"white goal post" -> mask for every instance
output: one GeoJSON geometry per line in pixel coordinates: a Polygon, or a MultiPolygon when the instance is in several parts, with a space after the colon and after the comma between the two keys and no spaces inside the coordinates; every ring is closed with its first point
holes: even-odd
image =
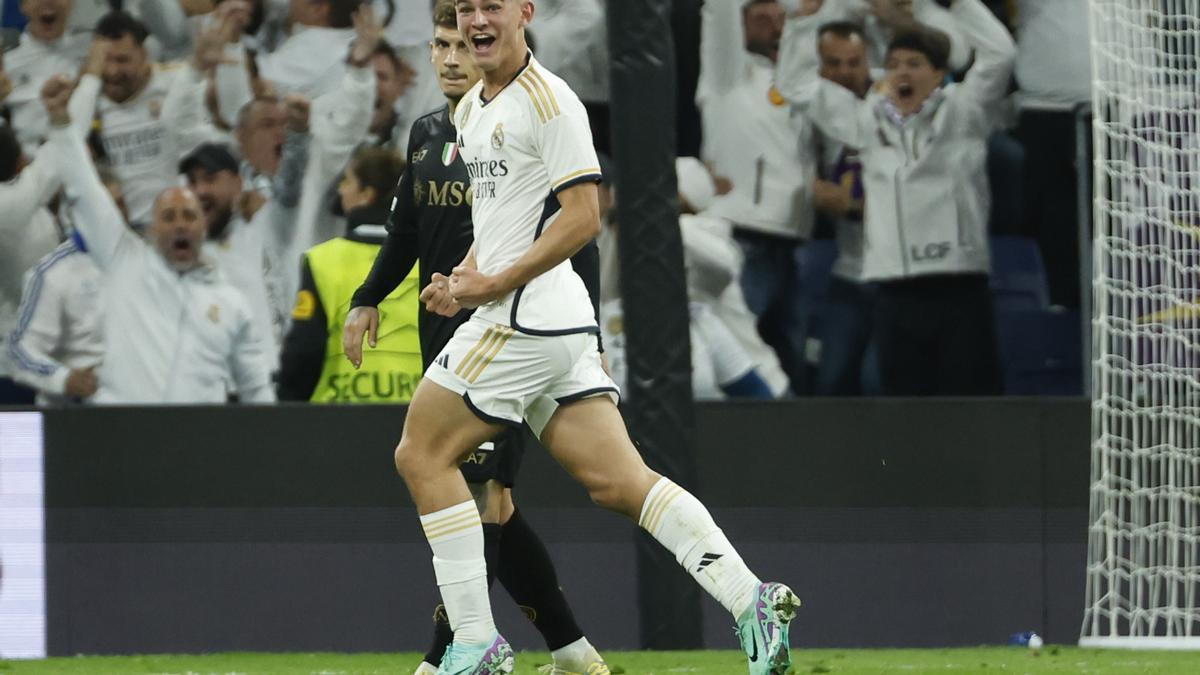
{"type": "Polygon", "coordinates": [[[1089,0],[1093,71],[1094,209],[1092,370],[1092,458],[1085,614],[1079,643],[1083,646],[1200,650],[1200,77],[1200,0],[1089,0]]]}

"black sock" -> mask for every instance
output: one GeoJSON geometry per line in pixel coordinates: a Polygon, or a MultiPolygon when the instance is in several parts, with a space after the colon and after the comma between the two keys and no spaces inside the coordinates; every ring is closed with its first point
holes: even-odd
{"type": "Polygon", "coordinates": [[[522,609],[545,639],[548,649],[552,651],[566,646],[580,639],[583,635],[559,585],[554,565],[542,541],[517,510],[504,526],[499,548],[500,553],[497,577],[513,599],[522,609]]]}
{"type": "Polygon", "coordinates": [[[490,589],[495,581],[500,564],[500,548],[501,536],[504,530],[502,525],[495,523],[483,523],[485,560],[487,568],[487,576],[488,588],[490,589]]]}
{"type": "MultiPolygon", "coordinates": [[[[435,610],[434,617],[435,628],[433,641],[424,658],[425,662],[438,667],[446,649],[453,640],[453,634],[444,605],[439,604],[435,610]]],[[[488,586],[490,589],[496,577],[496,572],[499,566],[499,545],[503,528],[500,524],[484,523],[483,527],[488,586]]]]}
{"type": "Polygon", "coordinates": [[[435,610],[433,618],[435,628],[433,641],[423,660],[434,666],[440,666],[442,658],[446,649],[453,640],[453,634],[444,605],[439,604],[435,610]]]}

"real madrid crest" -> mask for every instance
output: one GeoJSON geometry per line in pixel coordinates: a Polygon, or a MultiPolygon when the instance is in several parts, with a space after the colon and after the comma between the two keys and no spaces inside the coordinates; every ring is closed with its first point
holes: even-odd
{"type": "Polygon", "coordinates": [[[491,144],[494,149],[499,150],[504,146],[504,135],[502,127],[502,123],[497,123],[495,128],[491,137],[491,144]]]}
{"type": "Polygon", "coordinates": [[[219,323],[220,315],[220,307],[215,304],[210,305],[206,313],[207,318],[213,323],[219,323]]]}
{"type": "Polygon", "coordinates": [[[154,99],[148,102],[148,108],[151,115],[154,119],[159,119],[162,111],[162,100],[154,99]]]}

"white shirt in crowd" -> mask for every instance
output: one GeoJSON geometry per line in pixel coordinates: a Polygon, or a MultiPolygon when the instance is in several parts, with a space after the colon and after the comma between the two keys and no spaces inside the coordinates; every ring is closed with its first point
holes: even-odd
{"type": "MultiPolygon", "coordinates": [[[[773,351],[758,336],[755,318],[745,306],[737,279],[742,260],[740,249],[730,240],[728,224],[719,219],[684,214],[680,218],[689,296],[689,333],[691,346],[693,396],[700,400],[714,400],[726,398],[721,388],[743,378],[753,369],[760,375],[774,394],[781,395],[787,390],[788,382],[773,351]]],[[[624,328],[625,322],[619,291],[618,238],[616,229],[606,225],[598,238],[600,254],[601,284],[600,324],[603,342],[614,380],[621,386],[627,382],[624,328]]]]}
{"type": "Polygon", "coordinates": [[[309,125],[311,138],[308,147],[308,159],[304,173],[293,233],[290,237],[290,245],[280,253],[285,263],[281,272],[282,296],[289,304],[299,291],[301,254],[314,245],[342,235],[345,231],[345,219],[332,215],[330,197],[333,186],[355,151],[367,137],[373,112],[377,89],[373,68],[346,68],[338,89],[313,101],[309,125]]]}
{"type": "MultiPolygon", "coordinates": [[[[877,19],[868,0],[825,0],[816,16],[821,23],[838,20],[851,20],[862,24],[867,40],[869,62],[873,69],[882,69],[885,64],[888,45],[894,36],[889,28],[877,19]]],[[[940,30],[950,39],[949,67],[951,71],[960,71],[969,65],[972,49],[948,11],[932,0],[912,0],[913,20],[919,23],[940,30]]]]}
{"type": "Polygon", "coordinates": [[[40,259],[56,248],[64,237],[55,216],[45,207],[59,189],[61,181],[57,173],[55,160],[46,153],[41,153],[13,179],[0,185],[0,283],[0,377],[8,376],[11,371],[6,341],[17,320],[17,309],[21,298],[24,273],[37,264],[40,259]]]}
{"type": "MultiPolygon", "coordinates": [[[[264,222],[257,218],[249,223],[239,213],[235,213],[228,225],[223,237],[219,240],[208,240],[204,246],[204,253],[215,265],[230,284],[241,292],[247,301],[251,318],[258,334],[268,337],[265,347],[272,370],[276,369],[279,354],[280,336],[275,314],[272,309],[271,292],[268,287],[268,279],[275,261],[269,253],[268,233],[264,232],[264,222]]],[[[260,208],[260,213],[268,212],[270,204],[260,208]]]]}
{"type": "Polygon", "coordinates": [[[153,201],[162,190],[177,184],[178,161],[200,143],[217,139],[219,135],[207,120],[207,112],[203,102],[206,80],[189,65],[155,67],[150,80],[142,91],[124,103],[113,102],[100,93],[101,82],[97,77],[85,74],[71,99],[71,115],[76,124],[94,117],[99,123],[99,134],[108,162],[120,179],[131,222],[142,224],[151,221],[153,201]]]}
{"type": "MultiPolygon", "coordinates": [[[[722,400],[726,397],[721,387],[735,383],[754,370],[754,363],[735,337],[706,304],[689,302],[689,333],[692,363],[691,373],[693,397],[697,400],[722,400]]],[[[624,392],[628,379],[623,309],[619,299],[606,302],[600,306],[600,320],[603,343],[613,379],[624,392]]]]}
{"type": "Polygon", "coordinates": [[[607,31],[606,12],[601,0],[539,0],[536,17],[530,29],[534,39],[538,60],[564,80],[583,102],[607,102],[609,98],[609,61],[607,45],[607,31]]]}
{"type": "Polygon", "coordinates": [[[813,216],[810,194],[815,173],[815,160],[809,153],[812,130],[805,118],[794,111],[774,87],[775,66],[768,58],[746,51],[740,0],[707,0],[702,10],[701,70],[696,99],[702,114],[704,135],[703,158],[714,165],[716,172],[732,181],[732,191],[715,199],[712,212],[742,227],[781,237],[803,238],[811,232],[813,216]]]}
{"type": "Polygon", "coordinates": [[[257,55],[257,63],[260,75],[274,84],[279,95],[300,94],[311,100],[336,90],[349,68],[346,60],[355,37],[355,31],[351,28],[332,28],[296,25],[290,36],[277,47],[274,52],[257,55]]]}
{"type": "Polygon", "coordinates": [[[50,42],[39,40],[26,31],[21,36],[19,45],[4,55],[4,69],[12,82],[13,90],[5,101],[11,111],[11,123],[26,153],[33,155],[44,140],[49,127],[47,114],[39,98],[42,86],[51,76],[59,74],[76,77],[86,57],[91,40],[85,35],[65,35],[57,40],[50,42]]]}
{"type": "Polygon", "coordinates": [[[1090,101],[1092,77],[1088,12],[1088,0],[1019,0],[1016,31],[1018,45],[1015,73],[1019,88],[1018,103],[1021,107],[1043,109],[1071,110],[1077,104],[1090,101]]]}
{"type": "MultiPolygon", "coordinates": [[[[544,229],[552,226],[561,211],[553,195],[581,182],[599,182],[601,174],[584,106],[565,83],[528,54],[528,62],[515,79],[484,106],[482,80],[466,93],[456,108],[455,122],[459,132],[459,152],[471,178],[476,261],[481,274],[496,274],[517,262],[544,229]]],[[[475,317],[523,331],[595,332],[596,320],[586,287],[567,259],[516,291],[478,308],[475,317]]]]}
{"type": "Polygon", "coordinates": [[[82,241],[74,237],[62,244],[27,273],[18,323],[11,334],[8,349],[13,365],[13,379],[38,391],[38,404],[44,405],[64,402],[66,382],[71,371],[99,366],[103,359],[103,339],[101,323],[103,301],[100,270],[83,249],[82,241]]]}
{"type": "Polygon", "coordinates": [[[258,333],[248,301],[208,262],[181,274],[171,267],[156,248],[127,227],[97,175],[81,139],[69,129],[53,129],[48,144],[56,147],[63,179],[81,238],[103,274],[105,305],[104,327],[106,354],[99,372],[99,388],[94,401],[105,404],[222,404],[231,389],[244,402],[274,402],[265,338],[258,333]]]}
{"type": "Polygon", "coordinates": [[[990,195],[986,170],[987,140],[997,121],[999,104],[1006,94],[1016,50],[1008,31],[979,0],[956,0],[950,13],[976,50],[976,59],[961,84],[951,84],[934,91],[919,111],[904,119],[881,93],[873,92],[862,101],[846,88],[820,77],[816,43],[821,15],[788,19],[781,46],[778,82],[785,95],[806,113],[829,139],[859,149],[863,169],[863,189],[873,203],[888,207],[865,209],[862,277],[866,280],[887,280],[927,275],[990,272],[987,229],[990,195]]]}

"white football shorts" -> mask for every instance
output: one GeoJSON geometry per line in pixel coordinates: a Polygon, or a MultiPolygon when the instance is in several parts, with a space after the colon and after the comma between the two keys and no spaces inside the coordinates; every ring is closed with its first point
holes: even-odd
{"type": "Polygon", "coordinates": [[[473,317],[458,328],[451,340],[429,367],[424,376],[439,385],[460,395],[475,414],[488,422],[520,425],[524,419],[538,436],[560,405],[590,397],[607,395],[616,403],[619,399],[619,388],[603,369],[595,334],[579,333],[555,336],[536,336],[517,331],[509,327],[473,317]]]}

